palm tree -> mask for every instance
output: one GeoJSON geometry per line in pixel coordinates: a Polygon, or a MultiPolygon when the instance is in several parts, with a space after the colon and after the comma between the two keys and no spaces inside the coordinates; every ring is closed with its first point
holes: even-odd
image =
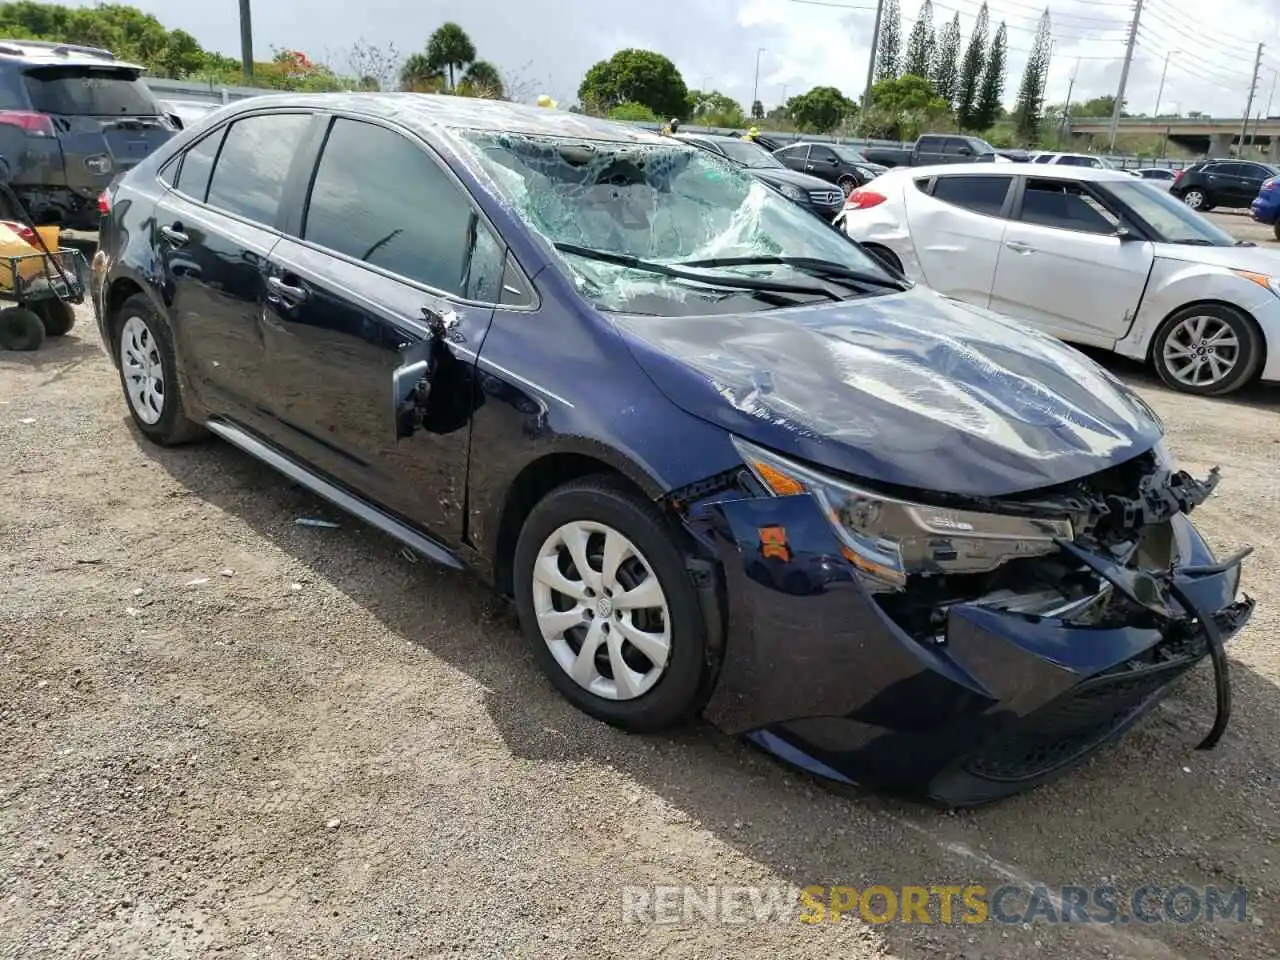
{"type": "Polygon", "coordinates": [[[433,33],[428,41],[426,49],[426,58],[432,68],[438,72],[447,72],[450,90],[455,89],[455,71],[476,60],[476,49],[467,34],[456,22],[446,22],[433,33]]]}
{"type": "Polygon", "coordinates": [[[482,60],[475,60],[467,69],[462,81],[463,85],[469,87],[473,95],[490,99],[504,99],[504,85],[501,77],[497,69],[492,63],[482,60]]]}
{"type": "Polygon", "coordinates": [[[414,53],[407,58],[400,71],[400,85],[403,90],[415,92],[435,92],[443,85],[443,76],[440,70],[433,67],[427,55],[422,53],[414,53]]]}

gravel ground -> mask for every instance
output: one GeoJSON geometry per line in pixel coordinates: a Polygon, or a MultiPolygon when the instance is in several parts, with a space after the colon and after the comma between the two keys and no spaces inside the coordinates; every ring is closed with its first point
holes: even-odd
{"type": "Polygon", "coordinates": [[[1260,388],[1232,401],[1189,400],[1162,389],[1139,367],[1108,361],[1166,417],[1172,449],[1194,470],[1223,465],[1222,489],[1196,516],[1220,552],[1254,543],[1246,585],[1261,601],[1253,623],[1231,647],[1236,719],[1216,752],[1194,752],[1213,715],[1210,670],[1199,668],[1147,723],[1062,782],[998,805],[956,815],[823,786],[702,725],[672,736],[626,737],[571,710],[537,674],[507,611],[471,578],[409,561],[391,540],[333,511],[228,446],[214,442],[166,452],[145,444],[131,428],[114,372],[88,323],[34,355],[0,354],[0,958],[238,957],[917,958],[1279,957],[1275,896],[1280,887],[1280,660],[1273,642],[1280,606],[1277,458],[1280,453],[1280,391],[1260,388]],[[1249,917],[1242,923],[955,925],[702,921],[657,926],[621,922],[622,885],[998,885],[1011,882],[1135,888],[1142,884],[1247,887],[1249,917]],[[337,520],[340,530],[295,526],[305,515],[337,520]]]}

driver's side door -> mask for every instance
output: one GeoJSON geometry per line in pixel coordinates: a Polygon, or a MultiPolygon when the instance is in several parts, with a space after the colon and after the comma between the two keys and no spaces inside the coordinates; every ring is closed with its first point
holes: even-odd
{"type": "Polygon", "coordinates": [[[1085,184],[1073,180],[1026,177],[1014,199],[1012,214],[1001,239],[989,306],[995,311],[1026,320],[1042,330],[1068,341],[1110,348],[1126,334],[1132,323],[1154,261],[1153,245],[1131,233],[1126,239],[1117,232],[1128,228],[1119,214],[1085,184]]]}

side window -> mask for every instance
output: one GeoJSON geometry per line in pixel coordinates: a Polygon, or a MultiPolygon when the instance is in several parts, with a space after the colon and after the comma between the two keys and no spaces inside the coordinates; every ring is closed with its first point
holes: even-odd
{"type": "Polygon", "coordinates": [[[1120,220],[1077,183],[1069,181],[1043,180],[1029,179],[1027,183],[1022,204],[1021,220],[1028,223],[1068,230],[1106,235],[1114,234],[1120,226],[1120,220]]]}
{"type": "Polygon", "coordinates": [[[30,110],[30,102],[18,72],[13,70],[0,71],[0,110],[30,110]]]}
{"type": "Polygon", "coordinates": [[[480,225],[478,218],[473,217],[470,222],[472,233],[464,293],[466,298],[487,303],[499,303],[502,299],[502,289],[505,264],[505,249],[489,230],[480,225]]]}
{"type": "Polygon", "coordinates": [[[1006,176],[970,175],[938,176],[934,188],[933,197],[946,203],[977,213],[989,216],[1000,216],[1012,179],[1006,176]]]}
{"type": "Polygon", "coordinates": [[[1240,165],[1243,168],[1242,175],[1247,178],[1257,180],[1268,179],[1271,175],[1267,169],[1256,164],[1245,163],[1240,165]]]}
{"type": "Polygon", "coordinates": [[[813,145],[810,149],[808,158],[810,162],[814,162],[829,163],[836,160],[836,154],[828,147],[817,145],[813,145]]]}
{"type": "MultiPolygon", "coordinates": [[[[303,229],[302,238],[438,290],[467,297],[480,290],[492,291],[501,275],[501,258],[492,256],[493,264],[478,263],[468,278],[472,247],[482,261],[485,249],[501,249],[496,238],[482,236],[488,229],[479,225],[479,234],[472,236],[473,209],[466,195],[420,145],[382,126],[338,118],[329,132],[314,179],[303,229]]],[[[495,300],[490,291],[483,299],[495,300]]]]}
{"type": "Polygon", "coordinates": [[[1236,176],[1240,175],[1240,164],[1231,162],[1209,164],[1204,171],[1206,174],[1222,176],[1236,176]]]}
{"type": "Polygon", "coordinates": [[[309,114],[253,115],[230,124],[209,185],[207,202],[212,206],[265,225],[274,224],[291,163],[300,148],[311,118],[309,114]]]}
{"type": "Polygon", "coordinates": [[[201,202],[205,201],[214,164],[225,133],[225,129],[217,131],[203,139],[186,151],[176,172],[175,189],[189,197],[201,202]]]}
{"type": "Polygon", "coordinates": [[[1053,162],[1054,156],[1051,154],[1043,154],[1036,157],[1034,161],[1035,163],[1044,164],[1048,164],[1053,162]]]}
{"type": "Polygon", "coordinates": [[[940,153],[944,152],[946,142],[946,138],[935,136],[925,135],[917,138],[916,149],[918,153],[940,153]]]}
{"type": "Polygon", "coordinates": [[[972,156],[972,148],[964,138],[947,138],[944,143],[941,138],[934,138],[931,146],[927,147],[922,145],[921,150],[937,151],[941,149],[946,156],[972,156]]]}

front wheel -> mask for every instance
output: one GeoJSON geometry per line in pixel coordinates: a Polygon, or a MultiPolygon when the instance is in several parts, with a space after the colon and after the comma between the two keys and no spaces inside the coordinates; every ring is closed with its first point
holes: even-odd
{"type": "Polygon", "coordinates": [[[846,197],[855,189],[860,185],[858,180],[851,176],[846,175],[840,177],[837,184],[840,188],[846,197]]]}
{"type": "Polygon", "coordinates": [[[1262,362],[1263,346],[1261,334],[1253,320],[1235,309],[1217,303],[1187,307],[1170,316],[1159,329],[1153,343],[1153,361],[1162,380],[1176,390],[1203,395],[1222,395],[1240,388],[1253,378],[1262,362]]]}
{"type": "Polygon", "coordinates": [[[676,533],[652,504],[609,477],[594,477],[560,486],[537,504],[526,520],[517,543],[513,568],[515,598],[522,630],[541,669],[565,698],[589,715],[623,729],[640,733],[672,727],[698,710],[706,644],[699,604],[676,533]]]}
{"type": "Polygon", "coordinates": [[[1280,242],[1280,220],[1278,220],[1273,228],[1274,235],[1276,240],[1280,242]]]}

